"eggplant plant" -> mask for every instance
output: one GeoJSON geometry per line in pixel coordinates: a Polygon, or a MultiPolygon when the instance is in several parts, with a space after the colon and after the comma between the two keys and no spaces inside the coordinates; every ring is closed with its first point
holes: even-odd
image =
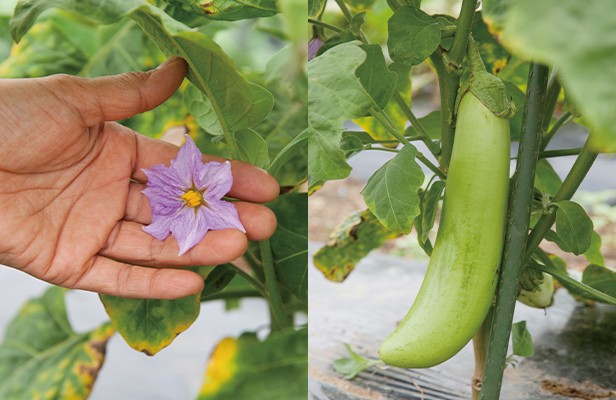
{"type": "Polygon", "coordinates": [[[272,399],[306,399],[307,370],[307,329],[302,314],[307,313],[307,195],[303,186],[307,178],[307,83],[305,67],[307,37],[304,1],[210,1],[207,8],[188,0],[84,0],[22,0],[0,7],[0,78],[32,78],[61,73],[90,77],[149,70],[173,55],[181,57],[189,64],[187,78],[177,93],[160,107],[120,122],[136,131],[179,144],[187,134],[204,153],[246,161],[270,172],[279,182],[283,193],[267,206],[277,215],[278,229],[270,239],[250,244],[246,254],[233,264],[194,267],[206,282],[202,293],[177,300],[152,300],[99,296],[111,320],[88,333],[76,333],[68,320],[62,287],[52,287],[39,297],[29,301],[9,324],[0,347],[0,399],[86,399],[104,362],[107,340],[117,331],[132,349],[153,356],[167,346],[196,320],[203,302],[225,302],[230,313],[242,299],[257,298],[267,303],[270,312],[262,316],[263,330],[221,339],[207,364],[204,381],[196,399],[272,399]]]}
{"type": "MultiPolygon", "coordinates": [[[[343,282],[361,258],[390,239],[415,231],[419,245],[431,259],[422,286],[407,316],[388,338],[373,338],[383,363],[410,368],[430,367],[451,358],[474,337],[477,366],[473,382],[473,397],[488,400],[499,399],[516,300],[540,308],[551,305],[556,281],[579,300],[616,305],[616,272],[607,265],[600,251],[601,239],[582,206],[571,200],[599,153],[616,151],[615,93],[611,44],[614,20],[606,11],[609,2],[544,1],[462,0],[456,16],[427,13],[433,4],[427,0],[309,0],[309,21],[313,29],[308,65],[309,141],[309,194],[319,190],[328,181],[348,178],[352,168],[346,160],[363,151],[386,151],[395,154],[371,175],[361,193],[368,207],[343,221],[328,244],[314,254],[314,264],[328,279],[343,282]],[[413,76],[433,75],[439,89],[440,107],[419,119],[413,106],[413,76]],[[588,129],[583,148],[545,150],[562,126],[573,121],[588,129]],[[556,243],[563,251],[585,256],[590,264],[579,281],[570,276],[562,259],[544,250],[543,239],[556,243]],[[572,154],[578,157],[563,181],[555,172],[549,159],[572,154]],[[434,243],[430,236],[442,198],[442,215],[434,243]],[[514,171],[509,171],[510,143],[518,143],[514,171]]],[[[524,324],[516,324],[513,332],[514,352],[521,338],[529,338],[524,324]]],[[[519,355],[529,355],[528,346],[519,355]]]]}

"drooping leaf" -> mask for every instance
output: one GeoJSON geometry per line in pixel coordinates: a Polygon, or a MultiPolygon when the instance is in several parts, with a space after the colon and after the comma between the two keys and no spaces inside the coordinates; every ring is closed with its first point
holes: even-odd
{"type": "Polygon", "coordinates": [[[270,164],[268,149],[265,139],[252,129],[248,128],[236,132],[235,136],[241,160],[264,169],[268,168],[270,164]]]}
{"type": "Polygon", "coordinates": [[[411,65],[418,65],[428,57],[436,50],[441,40],[441,25],[430,16],[419,9],[411,6],[404,6],[397,9],[394,14],[390,19],[388,24],[389,30],[389,36],[387,42],[390,58],[395,61],[411,65]]]}
{"type": "Polygon", "coordinates": [[[216,267],[209,273],[205,279],[204,289],[202,291],[200,295],[200,301],[205,301],[224,290],[231,282],[237,274],[237,268],[231,264],[223,264],[216,267]]]}
{"type": "Polygon", "coordinates": [[[364,116],[373,104],[372,100],[355,74],[355,70],[366,60],[366,53],[358,46],[359,42],[350,42],[335,47],[320,56],[315,58],[308,63],[308,77],[309,81],[308,100],[309,104],[308,127],[309,175],[316,179],[325,180],[345,178],[349,174],[351,169],[346,161],[344,152],[340,149],[341,127],[344,120],[364,116]]]}
{"type": "MultiPolygon", "coordinates": [[[[616,305],[616,296],[605,293],[583,282],[578,281],[570,276],[567,272],[564,261],[560,260],[562,262],[549,265],[545,265],[534,263],[530,263],[529,266],[552,275],[573,295],[577,298],[586,299],[616,305]]],[[[556,257],[550,257],[554,260],[556,257]]]]}
{"type": "Polygon", "coordinates": [[[588,120],[591,126],[591,145],[598,151],[616,152],[616,115],[613,111],[616,104],[616,69],[612,68],[616,61],[616,54],[614,50],[616,43],[616,18],[613,13],[607,12],[614,4],[609,0],[601,0],[590,2],[581,2],[574,0],[550,0],[538,2],[531,0],[509,1],[504,22],[503,39],[508,46],[519,55],[558,67],[558,73],[567,93],[580,111],[588,120]]]}
{"type": "Polygon", "coordinates": [[[526,326],[526,321],[520,321],[512,324],[512,330],[511,334],[513,350],[513,354],[524,357],[531,357],[535,354],[535,350],[533,340],[531,335],[526,326]]]}
{"type": "Polygon", "coordinates": [[[537,164],[534,184],[537,189],[542,192],[554,196],[558,191],[562,185],[562,181],[551,165],[548,160],[544,159],[540,159],[537,164]]]}
{"type": "Polygon", "coordinates": [[[277,278],[280,284],[307,306],[308,302],[308,278],[307,274],[308,262],[307,250],[308,242],[308,198],[306,193],[290,193],[278,197],[278,199],[268,204],[276,216],[279,225],[271,239],[272,250],[277,278]]]}
{"type": "Polygon", "coordinates": [[[31,27],[40,14],[47,9],[57,7],[86,17],[100,24],[111,24],[125,17],[133,19],[167,56],[179,56],[185,59],[189,66],[187,77],[206,95],[216,113],[220,124],[231,132],[254,125],[264,119],[273,106],[273,99],[270,93],[260,86],[249,82],[238,72],[233,61],[209,37],[174,20],[162,11],[145,0],[109,0],[102,3],[94,0],[75,1],[71,0],[40,0],[28,1],[22,0],[17,5],[11,24],[11,33],[15,40],[20,40],[31,27]]]}
{"type": "Polygon", "coordinates": [[[308,346],[307,328],[296,331],[290,330],[279,333],[273,334],[264,341],[259,341],[256,334],[246,333],[237,339],[229,338],[223,339],[217,346],[212,354],[206,370],[204,380],[197,400],[235,400],[240,399],[263,400],[279,399],[292,400],[304,400],[308,398],[308,362],[307,358],[308,346]]]}
{"type": "Polygon", "coordinates": [[[582,277],[582,282],[616,299],[616,272],[605,267],[591,264],[584,271],[582,277]]]}
{"type": "Polygon", "coordinates": [[[210,19],[233,21],[238,20],[272,16],[277,13],[276,4],[276,0],[163,0],[170,4],[181,7],[186,10],[198,15],[201,15],[210,19]]]}
{"type": "Polygon", "coordinates": [[[396,155],[377,170],[369,179],[362,193],[368,207],[384,226],[393,232],[409,234],[412,228],[414,219],[419,213],[419,197],[417,192],[424,180],[424,175],[422,170],[415,160],[417,150],[411,145],[405,145],[396,155]]]}
{"type": "Polygon", "coordinates": [[[11,321],[6,329],[4,340],[0,345],[0,397],[4,400],[28,400],[40,398],[51,399],[87,399],[104,360],[107,342],[114,331],[108,322],[93,331],[79,334],[73,331],[68,319],[64,299],[64,288],[52,287],[40,297],[28,301],[22,308],[19,314],[11,321]]]}
{"type": "Polygon", "coordinates": [[[508,7],[512,0],[482,0],[482,16],[490,33],[499,38],[502,32],[505,15],[508,7]]]}
{"type": "Polygon", "coordinates": [[[380,45],[372,44],[374,45],[364,45],[360,47],[366,52],[366,60],[355,70],[355,74],[359,79],[366,92],[370,95],[377,106],[382,109],[388,104],[396,88],[397,78],[397,74],[389,70],[387,66],[380,45]]]}
{"type": "Polygon", "coordinates": [[[564,200],[557,203],[558,207],[556,214],[556,232],[561,239],[572,253],[578,255],[583,253],[590,248],[593,230],[593,224],[591,219],[580,205],[572,201],[564,200]]]}
{"type": "Polygon", "coordinates": [[[591,242],[590,246],[584,254],[589,263],[601,266],[605,266],[605,259],[601,251],[602,240],[600,235],[594,230],[591,237],[591,242]]]}
{"type": "Polygon", "coordinates": [[[330,280],[337,282],[343,282],[358,262],[373,250],[379,247],[388,240],[400,236],[396,233],[393,233],[383,226],[369,210],[355,212],[344,219],[331,233],[329,242],[314,254],[313,261],[315,266],[330,280]]]}
{"type": "Polygon", "coordinates": [[[438,202],[445,187],[445,182],[436,179],[424,194],[421,199],[421,203],[420,207],[421,213],[421,226],[422,228],[420,236],[420,240],[424,243],[428,240],[429,233],[434,225],[438,208],[438,202]]]}
{"type": "Polygon", "coordinates": [[[190,327],[199,314],[200,309],[199,294],[175,300],[131,299],[107,295],[99,295],[114,327],[131,348],[149,355],[154,355],[167,346],[181,333],[190,327]]]}
{"type": "Polygon", "coordinates": [[[349,355],[349,357],[340,358],[335,360],[332,365],[337,372],[343,375],[344,379],[350,380],[356,377],[361,372],[381,363],[381,361],[377,359],[370,359],[363,357],[352,350],[351,345],[344,343],[345,347],[349,355]]]}
{"type": "MultiPolygon", "coordinates": [[[[440,139],[441,131],[441,110],[436,110],[418,119],[422,126],[426,131],[431,139],[440,139]]],[[[409,125],[405,131],[405,136],[421,136],[414,125],[409,125]]]]}

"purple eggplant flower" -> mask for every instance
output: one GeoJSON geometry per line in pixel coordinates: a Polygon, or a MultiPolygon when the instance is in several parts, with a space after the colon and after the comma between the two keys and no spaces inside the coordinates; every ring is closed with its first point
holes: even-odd
{"type": "Polygon", "coordinates": [[[208,231],[233,228],[246,232],[239,219],[236,208],[233,204],[222,199],[230,190],[233,182],[230,163],[209,162],[203,163],[201,153],[192,139],[186,134],[186,141],[169,167],[162,164],[143,170],[148,179],[147,188],[142,191],[149,201],[152,212],[152,223],[142,229],[159,240],[163,240],[171,234],[176,238],[180,249],[179,256],[185,253],[200,242],[208,231]]]}
{"type": "Polygon", "coordinates": [[[324,42],[317,37],[311,39],[308,46],[308,60],[312,60],[317,54],[320,48],[323,46],[324,42]]]}

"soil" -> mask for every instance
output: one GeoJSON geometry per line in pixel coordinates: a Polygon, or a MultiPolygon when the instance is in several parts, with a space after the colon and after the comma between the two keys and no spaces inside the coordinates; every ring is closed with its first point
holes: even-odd
{"type": "Polygon", "coordinates": [[[616,398],[616,392],[604,389],[592,383],[587,381],[579,383],[571,384],[556,380],[544,379],[541,383],[541,389],[554,395],[558,395],[576,399],[592,400],[603,399],[612,399],[616,398]]]}

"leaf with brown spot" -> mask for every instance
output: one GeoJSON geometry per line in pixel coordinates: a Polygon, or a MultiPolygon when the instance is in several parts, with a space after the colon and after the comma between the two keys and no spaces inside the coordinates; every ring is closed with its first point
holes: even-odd
{"type": "Polygon", "coordinates": [[[64,296],[65,290],[58,287],[52,287],[40,297],[28,301],[22,308],[19,313],[9,324],[6,330],[4,340],[0,345],[0,400],[28,400],[40,398],[43,393],[46,399],[72,399],[79,400],[88,398],[104,360],[107,342],[114,331],[109,323],[105,323],[95,330],[85,333],[74,332],[67,318],[64,296]]]}
{"type": "Polygon", "coordinates": [[[200,294],[174,300],[130,299],[106,295],[99,295],[114,327],[131,348],[151,356],[157,353],[168,345],[181,333],[191,326],[199,314],[200,308],[200,294]]]}

